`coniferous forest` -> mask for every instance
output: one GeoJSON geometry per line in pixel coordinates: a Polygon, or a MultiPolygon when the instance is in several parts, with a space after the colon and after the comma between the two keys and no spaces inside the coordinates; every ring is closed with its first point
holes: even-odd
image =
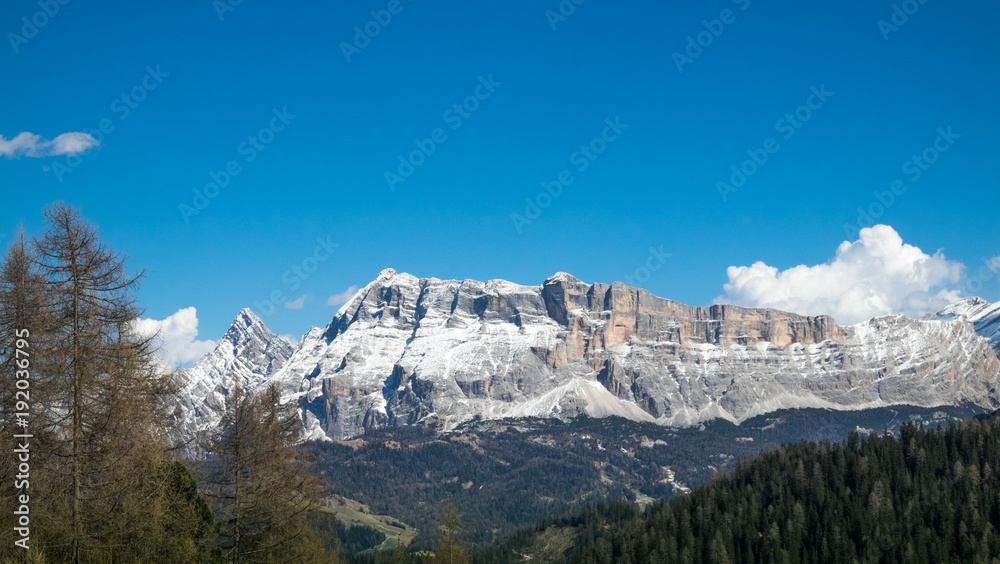
{"type": "Polygon", "coordinates": [[[577,513],[549,521],[513,537],[503,545],[480,551],[476,562],[510,562],[533,556],[535,561],[566,561],[578,563],[636,563],[675,562],[747,563],[952,562],[988,563],[1000,561],[1000,475],[1000,419],[996,415],[929,430],[912,424],[903,425],[898,436],[849,434],[844,443],[802,442],[768,450],[740,462],[733,472],[717,477],[683,498],[655,503],[643,512],[630,503],[595,504],[577,513]],[[551,546],[563,537],[565,549],[552,555],[551,546]]]}

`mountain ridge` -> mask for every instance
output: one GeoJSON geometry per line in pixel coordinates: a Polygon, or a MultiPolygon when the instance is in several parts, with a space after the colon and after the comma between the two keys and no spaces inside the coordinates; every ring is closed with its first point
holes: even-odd
{"type": "MultiPolygon", "coordinates": [[[[342,305],[326,328],[313,327],[285,357],[282,346],[264,375],[245,372],[261,369],[260,362],[245,364],[237,371],[250,387],[272,380],[301,403],[308,439],[347,439],[374,427],[431,423],[449,428],[473,418],[609,416],[683,427],[719,417],[734,422],[782,408],[816,407],[846,410],[901,404],[929,407],[969,402],[992,408],[1000,404],[995,385],[1000,368],[996,353],[1000,309],[976,297],[957,301],[929,319],[913,320],[897,314],[841,327],[830,316],[807,316],[771,309],[728,305],[688,306],[621,283],[587,284],[567,273],[557,273],[535,287],[499,280],[441,280],[385,270],[342,305]],[[993,338],[980,337],[977,328],[993,338]]],[[[224,371],[217,354],[207,372],[200,362],[192,369],[210,381],[224,371]]],[[[266,359],[264,350],[250,353],[266,359]]]]}

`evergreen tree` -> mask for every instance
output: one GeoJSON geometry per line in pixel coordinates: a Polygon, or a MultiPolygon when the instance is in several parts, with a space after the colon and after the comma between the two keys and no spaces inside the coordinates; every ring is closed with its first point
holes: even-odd
{"type": "MultiPolygon", "coordinates": [[[[13,542],[0,546],[2,561],[59,562],[201,562],[212,516],[203,512],[204,501],[193,489],[182,465],[164,465],[165,448],[159,423],[168,379],[154,369],[150,339],[133,332],[133,322],[141,313],[134,298],[140,276],[127,274],[124,257],[110,249],[75,209],[58,203],[45,211],[47,227],[40,239],[30,241],[22,234],[7,251],[0,277],[0,365],[5,381],[13,384],[22,361],[14,349],[27,345],[30,377],[30,487],[31,550],[11,553],[13,542]]],[[[20,398],[0,394],[4,427],[12,422],[11,412],[21,412],[20,398]]],[[[12,502],[10,486],[7,479],[1,487],[5,507],[12,502]]],[[[8,478],[12,457],[3,456],[0,461],[8,478]]],[[[0,537],[7,541],[11,529],[3,528],[0,537]]],[[[5,427],[2,442],[8,441],[10,429],[5,427]]]]}
{"type": "Polygon", "coordinates": [[[236,383],[227,402],[227,409],[216,435],[212,437],[203,482],[206,494],[214,503],[220,524],[219,534],[221,554],[230,562],[237,564],[261,562],[333,562],[336,557],[327,553],[307,521],[308,513],[315,509],[321,492],[316,478],[308,472],[305,458],[295,446],[301,429],[301,421],[293,403],[282,401],[280,390],[273,384],[260,394],[247,394],[236,383]]]}
{"type": "MultiPolygon", "coordinates": [[[[45,364],[48,347],[46,330],[51,324],[48,319],[46,282],[35,266],[36,257],[32,245],[22,230],[6,251],[0,271],[0,381],[3,385],[0,389],[0,448],[4,454],[0,458],[0,511],[9,516],[22,505],[19,500],[21,495],[27,495],[31,529],[37,533],[40,515],[45,498],[39,495],[41,488],[38,471],[46,425],[40,410],[46,400],[45,364]],[[32,434],[32,438],[27,441],[33,477],[26,489],[18,478],[19,456],[13,454],[20,445],[14,438],[13,434],[32,434]]],[[[0,557],[6,561],[23,555],[24,549],[15,545],[18,540],[36,548],[39,536],[33,533],[27,541],[11,527],[1,527],[0,532],[0,557]]]]}
{"type": "Polygon", "coordinates": [[[468,564],[470,560],[469,555],[463,546],[464,542],[460,516],[455,508],[449,504],[444,507],[438,529],[438,533],[433,564],[468,564]]]}
{"type": "Polygon", "coordinates": [[[133,508],[139,482],[146,477],[132,467],[146,465],[160,447],[152,432],[163,380],[154,373],[150,339],[135,334],[130,327],[142,312],[136,305],[135,295],[141,275],[127,274],[124,257],[110,249],[77,210],[59,202],[44,212],[49,227],[38,243],[38,268],[48,284],[49,308],[53,323],[49,331],[53,358],[48,408],[55,417],[53,424],[62,440],[52,454],[64,461],[66,471],[53,482],[57,493],[68,499],[69,523],[65,541],[69,548],[66,560],[77,563],[93,557],[114,553],[115,546],[138,531],[139,524],[124,514],[133,508]]]}

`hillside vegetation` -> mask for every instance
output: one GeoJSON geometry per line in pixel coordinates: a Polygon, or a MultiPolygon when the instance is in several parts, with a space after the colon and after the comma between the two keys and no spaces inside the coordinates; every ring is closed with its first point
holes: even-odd
{"type": "Polygon", "coordinates": [[[655,503],[644,511],[629,503],[597,504],[573,515],[550,521],[514,536],[507,543],[478,551],[475,562],[566,561],[581,563],[633,563],[676,562],[751,563],[777,562],[804,563],[893,562],[921,563],[960,562],[980,563],[1000,562],[1000,444],[1000,419],[995,415],[931,429],[907,423],[897,433],[865,436],[853,431],[843,443],[805,441],[768,450],[739,462],[731,473],[716,478],[684,497],[655,503]]]}

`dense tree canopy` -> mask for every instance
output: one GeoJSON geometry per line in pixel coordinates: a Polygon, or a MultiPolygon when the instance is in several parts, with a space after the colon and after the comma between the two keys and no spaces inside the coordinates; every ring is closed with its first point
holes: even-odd
{"type": "Polygon", "coordinates": [[[509,562],[539,551],[540,544],[558,530],[571,532],[572,545],[556,559],[582,563],[726,562],[733,563],[784,562],[795,563],[905,562],[914,564],[948,562],[1000,562],[1000,475],[1000,419],[994,417],[930,430],[911,424],[904,425],[897,436],[849,434],[845,443],[802,442],[768,450],[740,462],[732,473],[724,474],[681,498],[654,504],[643,513],[634,504],[616,503],[595,505],[573,515],[545,523],[498,546],[478,551],[476,562],[509,562]]]}

